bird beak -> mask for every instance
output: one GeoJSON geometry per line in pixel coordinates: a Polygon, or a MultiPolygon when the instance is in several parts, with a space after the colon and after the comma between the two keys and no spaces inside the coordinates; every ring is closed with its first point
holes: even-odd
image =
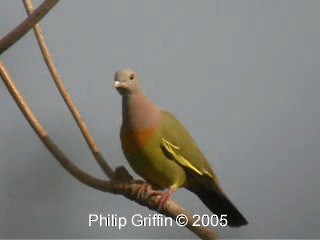
{"type": "Polygon", "coordinates": [[[116,89],[121,87],[122,85],[119,81],[115,81],[114,86],[116,89]]]}

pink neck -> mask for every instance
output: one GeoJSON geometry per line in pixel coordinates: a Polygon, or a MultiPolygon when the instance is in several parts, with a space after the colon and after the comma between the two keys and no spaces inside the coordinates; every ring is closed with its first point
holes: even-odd
{"type": "Polygon", "coordinates": [[[141,130],[149,128],[157,128],[160,124],[160,115],[161,117],[160,109],[155,105],[140,91],[134,94],[126,95],[122,96],[122,108],[123,126],[129,130],[141,130]]]}

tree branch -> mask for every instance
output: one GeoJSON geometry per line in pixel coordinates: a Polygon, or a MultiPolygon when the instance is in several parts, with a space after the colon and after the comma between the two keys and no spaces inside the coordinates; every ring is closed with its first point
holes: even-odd
{"type": "MultiPolygon", "coordinates": [[[[4,65],[0,62],[0,76],[11,95],[23,114],[42,142],[63,167],[66,170],[77,179],[84,184],[101,191],[108,192],[121,195],[153,210],[157,210],[158,206],[159,195],[151,188],[147,188],[143,194],[137,194],[141,188],[142,181],[131,181],[131,176],[124,177],[123,171],[127,174],[127,171],[123,168],[119,168],[112,181],[107,181],[96,178],[83,171],[71,162],[68,158],[57,146],[50,138],[45,130],[37,119],[18,89],[15,83],[11,78],[4,65]],[[119,172],[123,174],[119,177],[117,177],[119,172]]],[[[193,226],[194,222],[192,215],[173,200],[169,200],[162,209],[161,213],[174,219],[180,214],[186,215],[189,220],[186,227],[202,239],[217,239],[217,235],[210,229],[202,226],[193,226]]]]}
{"type": "Polygon", "coordinates": [[[60,1],[58,0],[45,0],[33,13],[8,34],[0,40],[0,55],[9,48],[21,38],[38,22],[60,1]]]}
{"type": "MultiPolygon", "coordinates": [[[[33,29],[44,59],[54,81],[61,95],[64,100],[70,111],[89,147],[94,157],[101,168],[107,176],[111,179],[114,173],[113,171],[107,163],[101,153],[99,146],[95,143],[94,139],[81,115],[73,101],[64,84],[54,63],[50,53],[46,45],[42,32],[41,28],[39,23],[34,25],[33,29]]],[[[26,10],[30,17],[34,12],[33,6],[31,0],[23,0],[26,10]]]]}
{"type": "Polygon", "coordinates": [[[40,139],[47,148],[52,154],[61,164],[67,171],[81,182],[92,187],[97,188],[96,183],[102,184],[101,180],[95,178],[89,175],[84,172],[71,162],[49,137],[46,131],[39,122],[26,102],[20,92],[15,83],[11,78],[4,65],[0,62],[0,75],[3,81],[10,93],[13,98],[23,114],[40,139]]]}

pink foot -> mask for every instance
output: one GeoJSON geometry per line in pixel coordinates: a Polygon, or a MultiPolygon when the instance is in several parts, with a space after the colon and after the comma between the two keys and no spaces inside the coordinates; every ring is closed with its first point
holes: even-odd
{"type": "Polygon", "coordinates": [[[149,184],[145,182],[142,182],[138,190],[137,191],[137,197],[138,199],[142,199],[142,198],[145,193],[146,192],[151,188],[149,184]]]}
{"type": "Polygon", "coordinates": [[[172,189],[170,187],[168,191],[163,193],[163,192],[160,194],[161,196],[158,203],[158,211],[160,212],[164,207],[166,203],[171,197],[175,191],[172,189]]]}

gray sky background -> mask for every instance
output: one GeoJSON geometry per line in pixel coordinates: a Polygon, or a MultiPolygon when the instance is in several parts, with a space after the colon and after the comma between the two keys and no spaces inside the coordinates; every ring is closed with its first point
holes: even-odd
{"type": "MultiPolygon", "coordinates": [[[[121,98],[113,88],[114,71],[124,68],[132,68],[138,72],[145,92],[158,105],[172,112],[186,125],[217,172],[225,191],[249,221],[250,225],[238,229],[224,228],[216,229],[220,236],[226,238],[319,238],[320,194],[320,45],[320,1],[285,0],[281,1],[234,0],[214,1],[136,1],[91,1],[69,0],[60,2],[41,23],[46,40],[62,78],[108,161],[113,167],[124,165],[133,173],[123,156],[118,135],[121,122],[121,98]]],[[[130,224],[122,230],[110,227],[88,227],[88,213],[115,214],[129,218],[136,212],[146,216],[152,212],[120,196],[99,192],[83,185],[69,175],[49,154],[25,120],[1,81],[0,84],[0,238],[195,238],[187,229],[175,227],[152,227],[136,228],[130,224]]],[[[44,63],[32,32],[0,57],[39,119],[55,141],[76,164],[97,177],[103,177],[57,91],[44,63]]],[[[0,38],[26,17],[22,2],[15,0],[0,0],[0,38]]],[[[208,212],[203,203],[187,190],[179,190],[173,198],[194,213],[203,214],[208,212]]]]}

